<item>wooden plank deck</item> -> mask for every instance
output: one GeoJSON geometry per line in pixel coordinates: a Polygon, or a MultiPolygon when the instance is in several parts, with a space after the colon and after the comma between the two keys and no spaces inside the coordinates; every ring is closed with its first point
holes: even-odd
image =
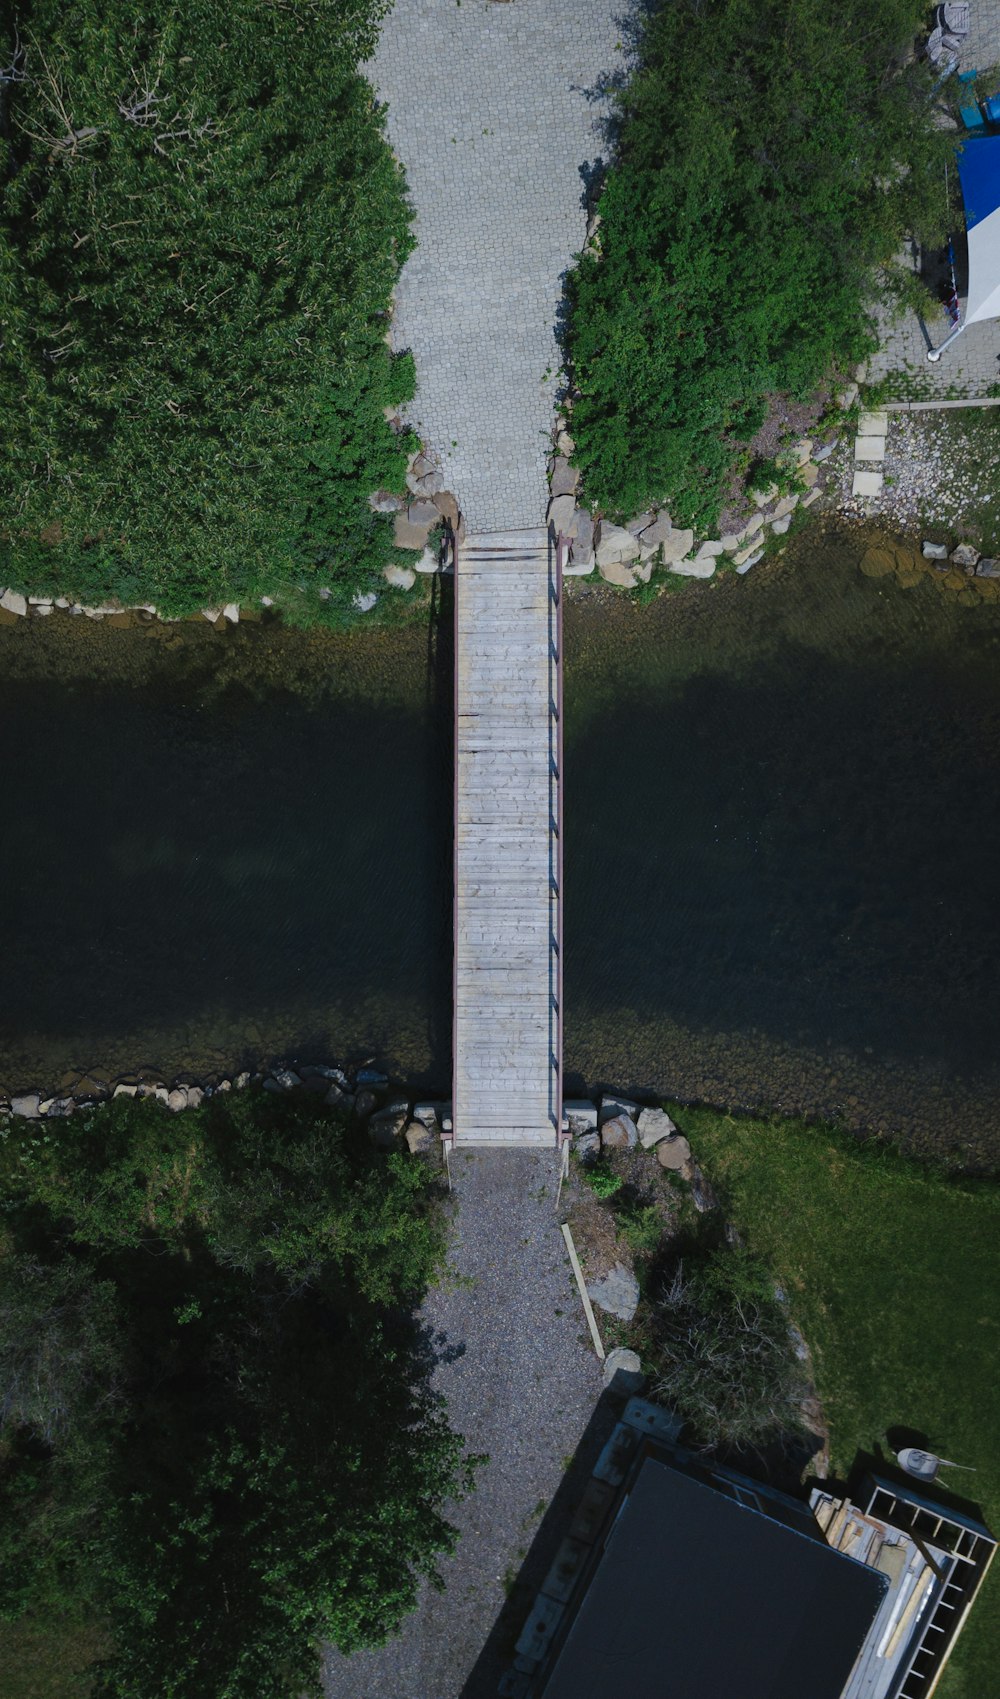
{"type": "Polygon", "coordinates": [[[557,560],[544,530],[473,535],[457,549],[455,593],[456,738],[455,743],[455,934],[453,1136],[457,1144],[555,1144],[561,1123],[561,863],[559,842],[561,762],[560,709],[561,633],[557,560]]]}

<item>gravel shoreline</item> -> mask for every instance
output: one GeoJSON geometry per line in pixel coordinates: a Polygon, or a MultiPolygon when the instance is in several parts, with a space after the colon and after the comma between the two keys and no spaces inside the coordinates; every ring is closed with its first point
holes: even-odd
{"type": "Polygon", "coordinates": [[[556,1150],[458,1151],[451,1160],[457,1208],[449,1266],[455,1278],[429,1293],[422,1314],[436,1359],[434,1382],[447,1401],[450,1420],[473,1453],[489,1453],[474,1492],[452,1514],[461,1536],[455,1555],[441,1566],[445,1592],[425,1588],[401,1635],[379,1650],[345,1658],[331,1650],[324,1661],[326,1699],[493,1699],[530,1601],[530,1590],[520,1590],[505,1604],[552,1503],[569,1482],[570,1464],[578,1450],[591,1451],[603,1384],[565,1252],[555,1206],[560,1163],[556,1150]]]}

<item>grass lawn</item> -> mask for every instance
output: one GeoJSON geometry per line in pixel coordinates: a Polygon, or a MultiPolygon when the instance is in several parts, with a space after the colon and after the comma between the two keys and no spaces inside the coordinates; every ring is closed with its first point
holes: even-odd
{"type": "MultiPolygon", "coordinates": [[[[976,1500],[992,1533],[1000,1529],[1000,1185],[956,1179],[903,1160],[880,1146],[859,1144],[833,1131],[792,1122],[735,1119],[712,1111],[669,1106],[750,1249],[764,1257],[789,1293],[793,1313],[813,1351],[818,1387],[830,1428],[833,1468],[846,1474],[858,1450],[888,1449],[885,1430],[899,1425],[922,1431],[938,1453],[977,1468],[975,1475],[945,1473],[950,1486],[976,1500]]],[[[996,1692],[1000,1655],[1000,1559],[993,1569],[938,1690],[941,1699],[983,1699],[996,1692]]]]}
{"type": "Polygon", "coordinates": [[[0,1622],[0,1664],[3,1699],[83,1699],[92,1687],[91,1669],[95,1660],[107,1654],[109,1647],[105,1637],[98,1629],[79,1625],[69,1626],[55,1622],[41,1623],[29,1618],[14,1624],[0,1622]]]}

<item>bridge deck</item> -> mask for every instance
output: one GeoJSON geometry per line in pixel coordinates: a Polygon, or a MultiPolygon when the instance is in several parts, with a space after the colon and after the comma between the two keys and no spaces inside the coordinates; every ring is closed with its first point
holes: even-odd
{"type": "Polygon", "coordinates": [[[474,535],[458,547],[455,579],[456,668],[455,961],[453,1122],[456,1143],[552,1144],[557,1139],[561,1116],[561,1038],[560,693],[561,641],[559,568],[544,530],[474,535]]]}

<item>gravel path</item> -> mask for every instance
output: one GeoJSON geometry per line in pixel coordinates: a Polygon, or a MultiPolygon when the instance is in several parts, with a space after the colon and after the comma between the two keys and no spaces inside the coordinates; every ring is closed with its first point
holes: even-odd
{"type": "Polygon", "coordinates": [[[396,0],[368,73],[388,108],[388,137],[404,165],[416,213],[417,247],[404,268],[397,290],[393,345],[414,350],[419,388],[409,418],[444,462],[447,486],[456,494],[471,530],[534,527],[544,522],[547,497],[546,463],[561,356],[555,337],[565,273],[585,241],[584,183],[607,148],[602,132],[606,80],[621,74],[635,0],[523,0],[509,5],[473,0],[396,0]]]}
{"type": "MultiPolygon", "coordinates": [[[[450,1267],[463,1279],[431,1292],[423,1312],[438,1358],[434,1381],[448,1401],[450,1418],[472,1451],[490,1454],[475,1493],[454,1512],[461,1536],[456,1556],[443,1566],[445,1594],[427,1590],[399,1638],[381,1650],[348,1658],[328,1656],[324,1685],[328,1699],[494,1699],[498,1679],[510,1661],[509,1623],[497,1623],[511,1582],[531,1546],[537,1563],[540,1520],[553,1498],[570,1484],[565,1465],[578,1448],[589,1455],[597,1444],[595,1413],[601,1393],[601,1370],[586,1340],[586,1326],[562,1242],[555,1205],[559,1163],[555,1151],[458,1152],[451,1161],[458,1207],[450,1267]]],[[[507,1613],[519,1633],[530,1595],[526,1590],[507,1613]]]]}

